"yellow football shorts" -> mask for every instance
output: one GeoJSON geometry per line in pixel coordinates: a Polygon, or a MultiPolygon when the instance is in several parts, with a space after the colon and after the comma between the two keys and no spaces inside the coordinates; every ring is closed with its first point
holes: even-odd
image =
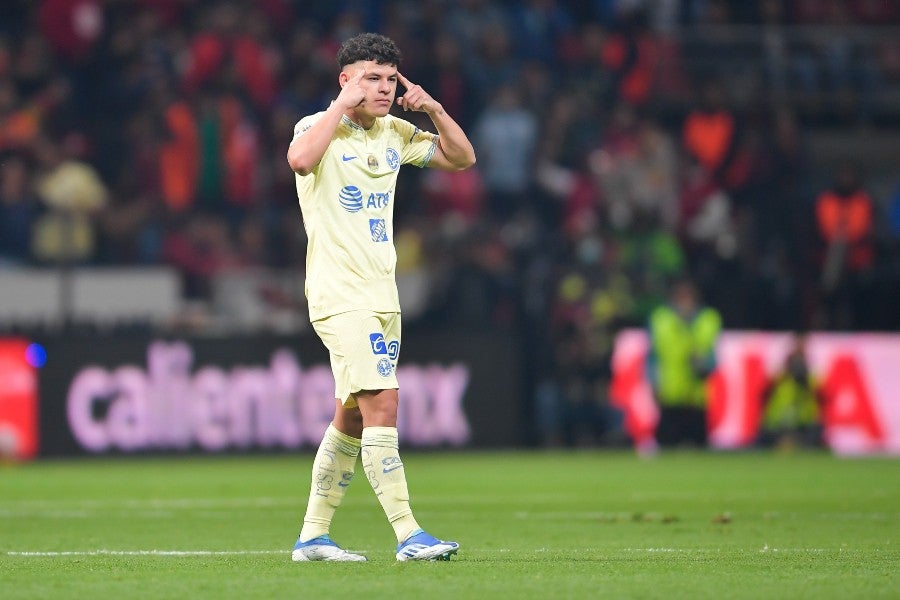
{"type": "Polygon", "coordinates": [[[360,310],[337,314],[312,322],[313,328],[330,353],[330,361],[335,383],[335,397],[341,400],[344,407],[351,408],[356,406],[355,393],[364,390],[398,389],[396,369],[400,346],[401,332],[401,313],[382,313],[360,310]]]}

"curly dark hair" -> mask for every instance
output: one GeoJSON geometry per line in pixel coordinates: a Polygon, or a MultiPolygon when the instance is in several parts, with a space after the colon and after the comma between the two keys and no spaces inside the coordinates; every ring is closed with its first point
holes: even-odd
{"type": "Polygon", "coordinates": [[[337,60],[340,67],[360,61],[374,61],[379,64],[389,64],[399,67],[402,59],[401,52],[393,40],[383,35],[374,33],[362,33],[347,40],[342,44],[337,54],[337,60]]]}

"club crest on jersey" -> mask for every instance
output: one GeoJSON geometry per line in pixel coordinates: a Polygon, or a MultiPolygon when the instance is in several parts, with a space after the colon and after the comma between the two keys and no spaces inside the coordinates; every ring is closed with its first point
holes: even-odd
{"type": "Polygon", "coordinates": [[[369,219],[371,237],[373,242],[387,242],[388,240],[385,219],[369,219]]]}
{"type": "Polygon", "coordinates": [[[398,152],[393,148],[389,147],[386,152],[386,158],[388,166],[393,170],[398,170],[400,163],[400,158],[398,152]]]}
{"type": "Polygon", "coordinates": [[[342,188],[339,194],[339,201],[342,207],[349,212],[354,213],[360,211],[363,207],[363,200],[362,193],[357,186],[349,185],[342,188]]]}

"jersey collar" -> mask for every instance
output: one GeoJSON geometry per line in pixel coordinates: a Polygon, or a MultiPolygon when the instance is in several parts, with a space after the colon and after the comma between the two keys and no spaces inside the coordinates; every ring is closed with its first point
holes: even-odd
{"type": "Polygon", "coordinates": [[[342,123],[350,128],[355,131],[359,131],[363,132],[366,130],[359,125],[351,120],[348,116],[344,114],[341,118],[342,123]]]}
{"type": "Polygon", "coordinates": [[[367,130],[353,121],[345,114],[341,118],[341,123],[348,127],[355,132],[360,132],[366,134],[370,134],[378,130],[381,126],[382,118],[376,118],[371,128],[367,130]]]}

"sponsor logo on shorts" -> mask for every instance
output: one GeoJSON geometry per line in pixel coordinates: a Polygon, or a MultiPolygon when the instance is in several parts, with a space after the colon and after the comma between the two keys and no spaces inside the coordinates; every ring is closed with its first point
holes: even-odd
{"type": "Polygon", "coordinates": [[[381,358],[378,362],[376,367],[378,372],[382,377],[387,378],[392,374],[393,370],[393,366],[388,358],[381,358]]]}
{"type": "Polygon", "coordinates": [[[369,334],[370,343],[373,353],[377,355],[388,354],[388,348],[383,334],[378,332],[369,334]]]}
{"type": "Polygon", "coordinates": [[[392,340],[388,343],[383,334],[379,332],[369,334],[370,344],[374,355],[388,355],[391,360],[395,361],[399,354],[400,344],[398,340],[392,340]]]}

